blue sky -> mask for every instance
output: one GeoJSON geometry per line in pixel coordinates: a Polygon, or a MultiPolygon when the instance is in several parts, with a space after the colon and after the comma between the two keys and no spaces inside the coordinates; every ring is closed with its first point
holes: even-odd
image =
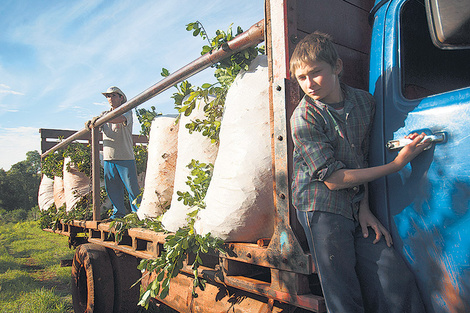
{"type": "MultiPolygon", "coordinates": [[[[0,7],[0,148],[0,168],[8,170],[12,164],[24,160],[27,151],[40,150],[39,128],[71,129],[76,130],[82,129],[85,121],[107,109],[108,105],[101,92],[113,85],[119,86],[130,99],[162,79],[160,74],[163,67],[173,72],[200,56],[201,47],[205,44],[202,39],[185,30],[186,24],[200,20],[211,37],[217,29],[227,30],[233,22],[234,32],[239,25],[246,30],[264,17],[264,0],[240,0],[236,1],[218,0],[201,1],[191,0],[80,0],[2,0],[0,7]]],[[[163,113],[175,113],[170,96],[174,90],[170,89],[140,106],[147,109],[153,106],[163,113]]],[[[213,70],[209,69],[189,79],[195,85],[214,81],[213,70]]],[[[135,120],[134,132],[138,133],[140,127],[135,120]]]]}

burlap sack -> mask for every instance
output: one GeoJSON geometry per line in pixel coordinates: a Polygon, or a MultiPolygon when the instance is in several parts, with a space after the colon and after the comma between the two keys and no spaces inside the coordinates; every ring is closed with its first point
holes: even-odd
{"type": "Polygon", "coordinates": [[[175,116],[157,116],[152,123],[149,139],[147,169],[145,179],[144,190],[141,204],[137,212],[138,217],[141,219],[148,217],[156,217],[162,214],[164,209],[168,208],[171,202],[173,191],[176,167],[178,135],[178,125],[174,123],[176,120],[175,116]]]}
{"type": "Polygon", "coordinates": [[[64,192],[66,204],[66,212],[72,210],[80,199],[86,195],[91,192],[91,182],[90,178],[83,173],[78,170],[71,161],[69,157],[64,158],[64,166],[63,170],[64,192]],[[70,168],[71,169],[67,170],[67,165],[70,164],[70,168]]]}
{"type": "Polygon", "coordinates": [[[56,208],[60,208],[61,207],[66,203],[64,189],[64,185],[63,178],[59,177],[60,176],[55,176],[54,179],[54,184],[53,188],[54,192],[54,202],[56,206],[56,208]]]}
{"type": "Polygon", "coordinates": [[[186,167],[190,164],[192,159],[197,160],[202,163],[209,163],[213,164],[217,155],[218,148],[217,144],[213,144],[210,139],[199,132],[193,132],[191,135],[185,125],[196,119],[204,119],[204,112],[203,108],[205,103],[201,100],[196,106],[192,113],[188,116],[182,116],[179,122],[178,141],[177,148],[178,152],[176,165],[174,185],[173,195],[171,201],[171,205],[169,209],[163,216],[162,223],[165,228],[170,231],[176,231],[186,224],[187,213],[191,210],[181,202],[177,200],[178,197],[176,193],[179,191],[183,192],[190,191],[190,187],[186,184],[187,178],[190,174],[191,170],[186,167]]]}
{"type": "Polygon", "coordinates": [[[50,178],[45,175],[42,175],[41,183],[40,184],[38,194],[38,204],[39,208],[41,211],[45,211],[49,209],[53,204],[54,206],[54,180],[50,178]]]}
{"type": "Polygon", "coordinates": [[[270,121],[268,87],[268,73],[266,56],[260,56],[252,62],[248,71],[240,73],[228,91],[220,134],[220,144],[211,182],[205,198],[206,208],[199,212],[199,219],[195,225],[196,231],[201,234],[210,233],[226,241],[249,242],[254,242],[260,238],[271,237],[273,231],[274,217],[273,188],[270,121]]]}

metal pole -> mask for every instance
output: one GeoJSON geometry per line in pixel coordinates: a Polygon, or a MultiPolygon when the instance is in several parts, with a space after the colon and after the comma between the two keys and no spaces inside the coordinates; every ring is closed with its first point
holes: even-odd
{"type": "MultiPolygon", "coordinates": [[[[258,44],[264,41],[265,30],[264,29],[264,20],[262,20],[252,26],[246,31],[225,44],[218,50],[206,54],[188,64],[128,101],[117,109],[110,112],[97,120],[94,124],[92,132],[92,172],[93,204],[93,220],[96,221],[100,218],[100,181],[99,177],[100,171],[98,132],[99,126],[113,119],[134,108],[168,89],[176,84],[222,60],[240,51],[258,44]]],[[[89,132],[89,128],[84,128],[59,143],[41,155],[42,158],[51,153],[66,146],[89,132]]]]}
{"type": "Polygon", "coordinates": [[[264,20],[255,24],[248,30],[233,39],[216,51],[206,54],[193,61],[175,72],[133,98],[117,109],[110,112],[96,121],[94,126],[100,126],[108,121],[125,113],[166,90],[187,78],[194,75],[212,65],[234,54],[239,51],[258,44],[264,41],[264,20]]]}
{"type": "MultiPolygon", "coordinates": [[[[224,45],[219,50],[207,53],[183,67],[133,98],[128,101],[117,109],[110,112],[96,121],[94,126],[98,127],[110,120],[121,115],[154,97],[187,78],[228,57],[237,52],[260,43],[264,41],[264,19],[250,27],[250,29],[239,35],[224,45]]],[[[86,134],[89,130],[85,128],[73,135],[67,138],[41,155],[41,157],[45,157],[46,155],[66,146],[75,140],[86,134]]]]}
{"type": "Polygon", "coordinates": [[[99,127],[94,127],[91,132],[92,136],[92,189],[93,211],[93,221],[100,220],[100,209],[101,205],[100,196],[100,161],[99,154],[100,150],[99,143],[99,127]]]}

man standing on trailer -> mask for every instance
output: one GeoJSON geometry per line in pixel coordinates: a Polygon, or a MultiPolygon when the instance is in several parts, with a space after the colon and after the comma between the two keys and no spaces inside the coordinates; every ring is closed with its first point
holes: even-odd
{"type": "MultiPolygon", "coordinates": [[[[101,130],[103,134],[103,150],[105,187],[109,198],[113,205],[113,213],[110,219],[121,218],[128,214],[124,202],[124,188],[126,188],[129,198],[131,210],[136,213],[137,207],[134,202],[139,200],[140,189],[138,183],[132,136],[133,123],[132,110],[129,111],[109,121],[101,126],[101,130]]],[[[102,93],[107,99],[111,107],[111,111],[118,108],[128,100],[125,95],[118,87],[112,86],[102,93]]],[[[91,121],[87,122],[88,127],[92,128],[96,118],[91,121]]]]}
{"type": "Polygon", "coordinates": [[[405,147],[391,163],[375,167],[367,167],[367,160],[370,130],[375,110],[375,99],[367,92],[349,87],[339,81],[343,66],[329,35],[316,32],[307,36],[298,43],[291,58],[290,69],[305,95],[294,111],[290,121],[294,143],[292,197],[298,218],[305,231],[311,253],[314,257],[326,304],[329,313],[361,313],[366,312],[387,313],[424,312],[424,307],[412,273],[392,247],[392,239],[389,232],[369,210],[367,183],[381,177],[399,171],[430,144],[421,142],[425,134],[412,134],[406,137],[413,139],[412,143],[405,147]],[[376,234],[371,236],[369,228],[376,234]]]}

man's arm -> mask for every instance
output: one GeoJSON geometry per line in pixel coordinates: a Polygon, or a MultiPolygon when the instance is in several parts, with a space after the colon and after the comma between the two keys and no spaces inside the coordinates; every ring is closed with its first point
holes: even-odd
{"type": "Polygon", "coordinates": [[[415,133],[405,137],[408,138],[413,139],[413,142],[404,147],[393,161],[384,165],[374,167],[358,169],[340,169],[332,173],[324,182],[327,187],[331,190],[338,190],[351,187],[370,182],[379,178],[399,171],[408,163],[425,149],[431,143],[421,143],[421,142],[425,135],[424,133],[420,134],[415,133]]]}
{"type": "Polygon", "coordinates": [[[119,116],[113,119],[108,121],[110,123],[117,124],[122,123],[126,123],[127,121],[127,119],[122,115],[120,116],[119,116]]]}

